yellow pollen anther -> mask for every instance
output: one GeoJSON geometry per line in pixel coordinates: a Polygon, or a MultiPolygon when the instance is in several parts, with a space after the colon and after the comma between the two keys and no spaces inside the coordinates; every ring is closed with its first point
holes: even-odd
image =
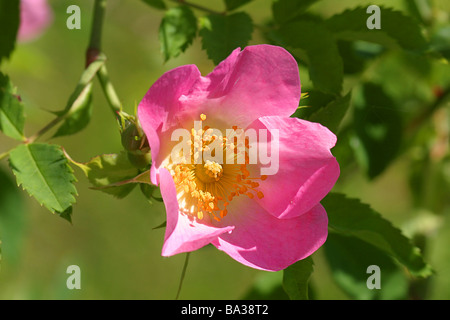
{"type": "MultiPolygon", "coordinates": [[[[249,148],[249,142],[248,138],[239,143],[232,138],[215,134],[215,130],[205,125],[202,129],[192,128],[189,144],[190,154],[186,154],[188,160],[178,163],[173,163],[169,157],[166,167],[172,176],[176,187],[179,206],[182,213],[199,220],[206,218],[219,221],[229,214],[227,207],[233,199],[244,195],[252,200],[257,196],[260,200],[265,196],[258,188],[262,181],[266,180],[267,176],[255,177],[250,173],[249,156],[247,151],[241,151],[242,147],[249,148]],[[212,158],[216,156],[217,146],[222,146],[224,155],[223,159],[206,160],[208,152],[212,158]],[[245,163],[237,162],[238,158],[246,161],[245,163]],[[232,156],[234,163],[228,163],[232,156]]],[[[206,121],[206,115],[202,113],[200,117],[201,121],[206,121]]],[[[234,131],[243,129],[233,126],[234,131]]],[[[240,212],[232,212],[233,215],[240,212]]]]}
{"type": "Polygon", "coordinates": [[[219,179],[222,174],[223,170],[221,165],[215,162],[213,162],[209,160],[208,159],[204,165],[205,172],[209,177],[217,179],[218,177],[219,179]]]}
{"type": "Polygon", "coordinates": [[[225,217],[227,215],[228,211],[225,209],[221,211],[220,214],[221,218],[225,217]]]}

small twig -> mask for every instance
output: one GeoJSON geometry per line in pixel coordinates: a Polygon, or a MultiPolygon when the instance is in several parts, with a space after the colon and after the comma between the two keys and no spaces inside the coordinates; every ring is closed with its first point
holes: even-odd
{"type": "Polygon", "coordinates": [[[189,260],[190,252],[187,252],[183,268],[182,272],[178,289],[177,294],[175,300],[178,300],[181,290],[183,282],[186,272],[186,271],[188,264],[189,260]]]}
{"type": "Polygon", "coordinates": [[[25,143],[27,144],[32,143],[44,134],[55,126],[60,122],[65,119],[65,116],[60,116],[54,119],[44,127],[37,132],[37,133],[30,137],[26,139],[25,143]]]}
{"type": "Polygon", "coordinates": [[[445,101],[446,99],[450,97],[450,88],[446,88],[442,93],[435,101],[414,118],[411,121],[406,128],[406,133],[411,134],[415,132],[445,101]]]}
{"type": "Polygon", "coordinates": [[[10,149],[9,151],[7,151],[5,152],[0,154],[0,160],[1,160],[7,157],[11,151],[10,149]]]}

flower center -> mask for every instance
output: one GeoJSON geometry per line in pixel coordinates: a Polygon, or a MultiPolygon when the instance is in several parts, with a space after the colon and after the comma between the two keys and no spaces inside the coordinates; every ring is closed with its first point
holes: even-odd
{"type": "MultiPolygon", "coordinates": [[[[241,164],[234,162],[226,161],[229,155],[224,156],[221,163],[210,160],[203,160],[198,164],[199,152],[208,151],[214,142],[219,143],[216,147],[219,146],[226,154],[226,150],[232,150],[232,158],[237,159],[238,155],[238,144],[226,137],[222,137],[212,134],[211,130],[207,126],[200,130],[191,129],[191,148],[190,153],[191,163],[170,163],[166,166],[169,170],[174,180],[177,192],[177,198],[181,212],[188,214],[199,219],[203,219],[206,214],[218,221],[222,218],[226,216],[228,212],[227,207],[233,199],[239,196],[245,196],[252,199],[256,196],[260,199],[264,197],[263,193],[258,190],[259,183],[267,178],[266,176],[255,177],[251,177],[247,166],[249,165],[248,148],[249,150],[248,140],[245,141],[244,155],[245,163],[241,164]]],[[[206,120],[206,116],[203,113],[200,117],[202,122],[206,120]]],[[[232,128],[236,130],[237,126],[232,128]]]]}
{"type": "Polygon", "coordinates": [[[196,175],[198,179],[204,183],[211,183],[217,181],[219,181],[221,176],[223,175],[223,166],[218,163],[208,160],[206,160],[205,164],[197,164],[195,168],[195,175],[196,175]]]}

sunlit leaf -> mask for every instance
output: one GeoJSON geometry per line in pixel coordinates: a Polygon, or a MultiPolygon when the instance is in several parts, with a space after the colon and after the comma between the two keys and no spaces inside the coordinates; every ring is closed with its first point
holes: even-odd
{"type": "Polygon", "coordinates": [[[309,6],[318,1],[319,0],[278,0],[272,3],[272,10],[275,21],[280,24],[288,22],[293,20],[305,12],[305,11],[309,6]]]}
{"type": "Polygon", "coordinates": [[[380,19],[381,29],[367,29],[367,20],[370,14],[366,13],[367,7],[358,7],[358,8],[347,10],[326,20],[326,24],[329,29],[337,38],[347,40],[362,40],[376,43],[391,48],[396,48],[400,47],[405,49],[422,51],[426,46],[426,41],[417,22],[412,18],[390,8],[380,7],[380,19]]]}
{"type": "Polygon", "coordinates": [[[71,95],[64,110],[56,112],[54,113],[64,120],[62,124],[58,129],[54,136],[55,137],[74,134],[80,131],[86,127],[90,120],[92,109],[92,80],[105,62],[105,56],[100,56],[87,67],[82,74],[78,83],[74,91],[71,95]]]}
{"type": "Polygon", "coordinates": [[[302,49],[306,52],[307,62],[311,80],[314,84],[314,88],[323,92],[337,95],[341,92],[343,80],[343,63],[335,39],[331,33],[322,22],[304,19],[283,25],[278,31],[278,36],[283,45],[298,49],[302,49]]]}
{"type": "Polygon", "coordinates": [[[385,219],[368,205],[361,202],[357,199],[348,198],[344,195],[336,193],[329,193],[321,202],[328,214],[330,230],[344,236],[352,236],[368,243],[395,259],[406,267],[412,275],[420,277],[429,277],[433,272],[431,266],[424,261],[419,249],[411,244],[409,239],[404,236],[400,230],[392,225],[392,223],[385,219]]]}
{"type": "Polygon", "coordinates": [[[285,291],[288,295],[291,300],[309,300],[308,292],[308,288],[309,280],[314,268],[313,269],[314,264],[312,259],[310,256],[293,264],[284,270],[283,277],[283,287],[285,291]]]}
{"type": "Polygon", "coordinates": [[[76,179],[60,147],[56,145],[38,143],[34,144],[26,144],[20,145],[11,151],[10,156],[10,165],[16,177],[18,185],[22,185],[22,187],[42,205],[43,205],[52,212],[61,213],[65,212],[76,201],[74,197],[77,193],[74,183],[76,179]]]}
{"type": "Polygon", "coordinates": [[[318,122],[325,126],[333,132],[337,133],[339,126],[347,111],[350,105],[351,93],[349,93],[345,96],[337,99],[331,102],[311,115],[307,120],[314,122],[318,122]]]}
{"type": "Polygon", "coordinates": [[[6,135],[12,138],[19,140],[25,140],[23,132],[25,119],[24,112],[24,108],[22,103],[19,97],[15,95],[15,91],[8,77],[4,75],[0,71],[0,130],[6,135]]]}
{"type": "Polygon", "coordinates": [[[351,298],[358,299],[405,299],[408,291],[408,280],[403,270],[397,265],[393,261],[386,253],[365,242],[354,237],[348,237],[330,233],[324,246],[326,256],[331,268],[330,269],[334,279],[338,284],[351,298]],[[371,290],[367,285],[367,281],[371,274],[367,273],[368,267],[374,265],[380,268],[380,289],[372,288],[371,290]]]}
{"type": "Polygon", "coordinates": [[[123,198],[129,194],[133,190],[137,183],[121,183],[137,176],[139,172],[128,160],[127,154],[124,152],[117,154],[105,154],[95,157],[86,163],[80,163],[75,161],[69,157],[70,161],[79,167],[85,174],[88,179],[92,184],[94,189],[96,189],[112,195],[118,198],[123,198]]]}
{"type": "Polygon", "coordinates": [[[161,50],[165,61],[178,56],[178,55],[186,50],[192,43],[197,33],[197,19],[191,9],[186,6],[180,6],[166,11],[159,28],[159,39],[161,46],[161,50]]]}
{"type": "Polygon", "coordinates": [[[284,290],[282,285],[283,277],[283,270],[278,272],[265,272],[260,274],[255,280],[251,287],[242,298],[244,300],[288,300],[289,298],[284,290]]]}
{"type": "Polygon", "coordinates": [[[335,100],[336,96],[332,94],[328,94],[317,90],[308,90],[308,96],[301,98],[299,107],[294,114],[294,116],[299,118],[308,120],[312,115],[320,109],[324,107],[335,100]]]}
{"type": "Polygon", "coordinates": [[[201,19],[201,28],[199,33],[202,38],[202,45],[209,57],[216,65],[227,57],[232,51],[238,47],[242,48],[246,46],[251,38],[253,30],[253,23],[251,17],[246,13],[242,12],[238,12],[233,14],[225,16],[212,14],[201,19]]]}
{"type": "Polygon", "coordinates": [[[92,110],[92,83],[89,83],[81,93],[78,99],[74,103],[68,112],[66,117],[64,121],[61,125],[56,132],[53,137],[57,137],[61,136],[74,134],[84,129],[89,123],[91,118],[92,110]]]}

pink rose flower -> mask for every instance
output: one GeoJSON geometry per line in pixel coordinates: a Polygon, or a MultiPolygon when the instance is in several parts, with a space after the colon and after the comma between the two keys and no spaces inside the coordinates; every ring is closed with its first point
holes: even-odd
{"type": "Polygon", "coordinates": [[[23,42],[30,41],[36,38],[49,26],[53,19],[53,14],[51,9],[46,0],[21,0],[20,5],[20,24],[18,34],[18,41],[23,42]]]}
{"type": "Polygon", "coordinates": [[[160,187],[167,214],[167,221],[162,256],[168,256],[196,250],[210,243],[244,265],[263,270],[274,271],[281,270],[315,252],[326,241],[328,224],[327,213],[319,202],[331,190],[339,175],[339,165],[329,150],[336,144],[336,136],[322,125],[291,117],[298,107],[301,93],[298,65],[293,57],[283,48],[269,45],[256,45],[235,50],[208,75],[203,77],[195,65],[182,66],[167,72],[153,84],[138,106],[138,118],[150,144],[153,161],[150,172],[152,182],[160,187]],[[187,159],[199,159],[193,145],[200,143],[206,150],[212,140],[217,141],[224,151],[239,147],[236,141],[213,135],[210,128],[253,130],[262,138],[260,129],[267,132],[267,143],[262,139],[252,143],[245,141],[244,164],[208,161],[186,163],[173,161],[171,153],[179,141],[173,141],[172,132],[182,127],[192,133],[191,152],[187,159]],[[250,162],[250,152],[265,144],[272,154],[278,151],[278,170],[273,174],[261,175],[262,161],[250,162]],[[201,121],[202,130],[194,129],[194,121],[201,121]]]}

